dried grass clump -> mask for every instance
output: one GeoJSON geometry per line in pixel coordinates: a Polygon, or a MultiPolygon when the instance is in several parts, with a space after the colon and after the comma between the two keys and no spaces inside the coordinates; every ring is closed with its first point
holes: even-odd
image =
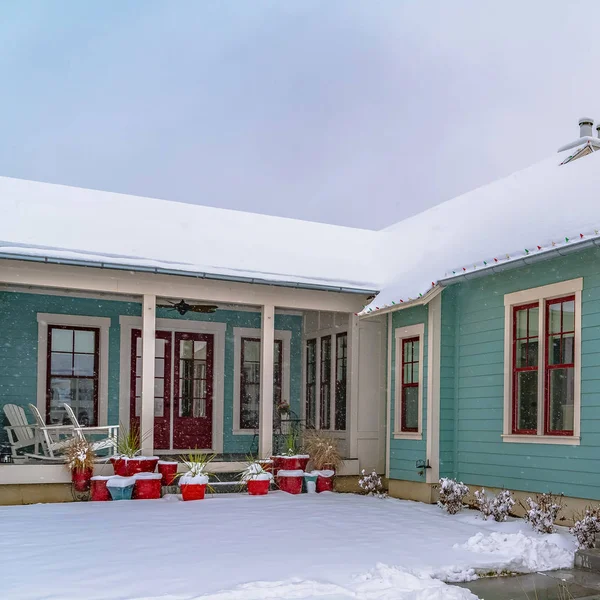
{"type": "Polygon", "coordinates": [[[96,455],[89,441],[84,438],[76,437],[70,442],[65,451],[66,465],[69,470],[74,471],[81,471],[93,468],[94,462],[96,455]]]}
{"type": "Polygon", "coordinates": [[[306,434],[304,444],[304,450],[311,458],[314,468],[318,470],[328,469],[337,470],[343,462],[342,456],[340,452],[337,438],[335,438],[325,433],[317,431],[314,431],[306,434]]]}

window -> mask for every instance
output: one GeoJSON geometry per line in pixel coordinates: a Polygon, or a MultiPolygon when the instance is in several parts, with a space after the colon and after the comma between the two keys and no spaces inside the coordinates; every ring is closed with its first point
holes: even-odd
{"type": "Polygon", "coordinates": [[[347,399],[347,365],[348,355],[347,332],[323,335],[306,340],[305,399],[305,416],[307,427],[335,431],[344,431],[346,427],[347,399]]]}
{"type": "Polygon", "coordinates": [[[336,334],[336,366],[335,399],[335,430],[345,430],[346,426],[347,376],[347,333],[336,334]]]}
{"type": "MultiPolygon", "coordinates": [[[[240,429],[253,430],[259,427],[260,383],[260,366],[261,340],[257,338],[241,337],[241,362],[240,403],[239,423],[240,429]]],[[[282,399],[283,369],[283,343],[281,339],[276,339],[274,343],[274,351],[273,400],[275,409],[281,403],[282,399]]],[[[278,418],[279,414],[277,410],[274,410],[274,419],[278,418]]]]}
{"type": "Polygon", "coordinates": [[[420,342],[418,337],[402,339],[401,398],[401,426],[400,428],[402,432],[418,432],[418,402],[419,380],[419,346],[420,342]]]}
{"type": "Polygon", "coordinates": [[[305,410],[307,428],[315,428],[316,424],[316,407],[317,403],[316,394],[317,372],[317,356],[316,339],[309,339],[306,343],[306,405],[305,410]]]}
{"type": "Polygon", "coordinates": [[[75,413],[80,423],[85,426],[98,424],[99,329],[93,328],[58,326],[48,326],[47,359],[46,416],[49,423],[59,423],[68,422],[63,404],[69,404],[75,413]]]}
{"type": "Polygon", "coordinates": [[[424,323],[395,329],[395,373],[394,396],[394,439],[422,439],[422,420],[423,406],[422,402],[423,391],[422,386],[423,376],[424,342],[424,323]]]}
{"type": "Polygon", "coordinates": [[[320,429],[330,429],[331,423],[331,336],[321,338],[320,367],[320,429]]]}
{"type": "Polygon", "coordinates": [[[579,444],[580,382],[580,365],[581,300],[582,278],[506,295],[505,300],[505,311],[507,322],[505,327],[505,414],[504,441],[515,442],[562,443],[579,444]]]}

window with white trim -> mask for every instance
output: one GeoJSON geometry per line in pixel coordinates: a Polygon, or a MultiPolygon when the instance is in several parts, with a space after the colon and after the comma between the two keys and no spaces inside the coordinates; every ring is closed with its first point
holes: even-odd
{"type": "Polygon", "coordinates": [[[424,324],[417,324],[412,326],[403,327],[395,329],[395,377],[394,400],[394,439],[422,439],[423,386],[424,324]]]}
{"type": "Polygon", "coordinates": [[[504,440],[544,443],[578,443],[580,426],[580,356],[581,334],[581,302],[582,278],[505,295],[505,413],[504,440]]]}

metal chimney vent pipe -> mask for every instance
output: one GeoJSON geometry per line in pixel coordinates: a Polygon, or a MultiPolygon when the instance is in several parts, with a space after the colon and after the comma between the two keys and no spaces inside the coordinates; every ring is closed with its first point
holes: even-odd
{"type": "Polygon", "coordinates": [[[579,120],[580,132],[580,137],[593,137],[593,119],[586,117],[584,117],[579,120]]]}

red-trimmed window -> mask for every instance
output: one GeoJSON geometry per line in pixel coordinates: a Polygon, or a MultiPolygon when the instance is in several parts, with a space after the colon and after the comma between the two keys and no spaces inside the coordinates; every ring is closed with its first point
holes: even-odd
{"type": "Polygon", "coordinates": [[[512,349],[513,379],[512,389],[513,397],[513,434],[536,434],[538,418],[538,397],[539,315],[539,303],[534,303],[513,307],[513,345],[512,349]]]}
{"type": "MultiPolygon", "coordinates": [[[[241,371],[240,394],[240,429],[256,429],[259,425],[260,377],[261,342],[259,338],[249,338],[243,337],[241,341],[241,371]]],[[[273,401],[275,409],[282,402],[283,340],[274,340],[274,347],[273,401]]],[[[278,410],[274,410],[274,415],[278,415],[278,410]]]]}
{"type": "Polygon", "coordinates": [[[46,399],[46,417],[48,423],[63,423],[67,419],[63,404],[68,403],[75,413],[81,425],[88,426],[97,425],[98,419],[99,338],[99,329],[93,328],[58,326],[48,325],[46,399]]]}
{"type": "Polygon", "coordinates": [[[575,295],[546,301],[545,327],[546,341],[544,391],[544,408],[545,412],[544,431],[545,435],[573,435],[574,424],[575,340],[575,295]]]}
{"type": "Polygon", "coordinates": [[[407,338],[402,340],[402,367],[401,371],[402,375],[401,388],[401,421],[400,423],[402,432],[418,432],[418,416],[419,370],[420,344],[419,337],[407,338]]]}
{"type": "Polygon", "coordinates": [[[314,338],[306,341],[306,405],[305,409],[306,419],[306,424],[307,428],[315,428],[316,424],[317,396],[316,398],[317,372],[317,340],[314,338]]]}

